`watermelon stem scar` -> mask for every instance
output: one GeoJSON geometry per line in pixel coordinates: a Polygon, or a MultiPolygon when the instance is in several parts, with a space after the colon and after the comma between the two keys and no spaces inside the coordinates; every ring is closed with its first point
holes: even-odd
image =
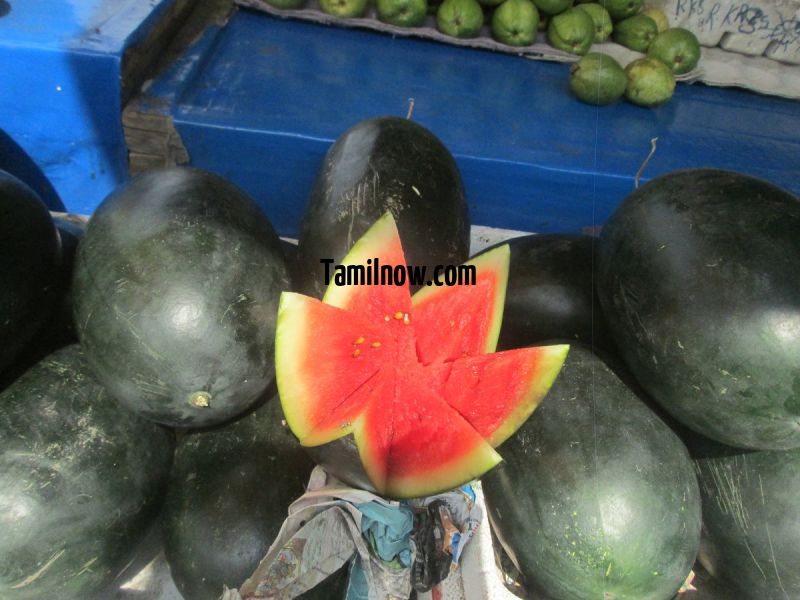
{"type": "MultiPolygon", "coordinates": [[[[495,352],[504,307],[510,252],[506,244],[471,260],[477,273],[475,285],[424,287],[412,297],[408,285],[329,286],[322,301],[292,292],[282,293],[276,329],[276,377],[286,422],[304,446],[319,446],[352,433],[363,468],[377,492],[396,498],[430,495],[451,489],[485,473],[502,459],[494,449],[507,438],[527,419],[546,394],[560,370],[569,348],[564,344],[495,352]]],[[[350,250],[341,265],[355,265],[377,256],[384,265],[407,265],[393,215],[386,212],[350,250]]]]}
{"type": "Polygon", "coordinates": [[[211,395],[206,392],[202,391],[197,391],[190,395],[189,401],[194,407],[201,408],[205,408],[210,407],[211,395]]]}

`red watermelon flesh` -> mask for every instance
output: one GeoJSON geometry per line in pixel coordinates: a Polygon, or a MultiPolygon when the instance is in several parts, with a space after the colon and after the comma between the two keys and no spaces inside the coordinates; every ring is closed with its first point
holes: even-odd
{"type": "MultiPolygon", "coordinates": [[[[276,373],[281,400],[289,426],[304,446],[319,445],[353,433],[366,473],[378,492],[398,498],[435,494],[484,474],[501,459],[493,449],[525,421],[550,387],[566,356],[567,346],[552,346],[493,353],[500,327],[508,264],[508,247],[501,247],[474,260],[477,270],[477,286],[427,287],[411,299],[407,286],[374,285],[330,286],[322,302],[295,293],[282,294],[276,337],[276,373]]],[[[342,263],[355,265],[377,260],[382,265],[406,265],[393,217],[387,213],[369,230],[342,263]]]]}
{"type": "Polygon", "coordinates": [[[391,370],[381,373],[383,383],[355,425],[354,434],[366,472],[377,489],[388,496],[397,497],[423,496],[431,494],[431,482],[435,480],[435,489],[442,490],[450,489],[485,473],[500,461],[500,456],[457,411],[450,407],[442,397],[439,368],[417,365],[410,368],[410,372],[391,370]]]}
{"type": "MultiPolygon", "coordinates": [[[[354,314],[362,317],[382,329],[385,335],[399,336],[411,334],[408,330],[411,301],[410,289],[408,285],[399,286],[389,285],[376,286],[372,285],[355,285],[339,286],[330,284],[323,298],[323,302],[349,311],[354,314]]],[[[406,267],[404,255],[394,219],[388,214],[378,220],[351,249],[340,264],[344,267],[367,266],[373,267],[372,272],[379,273],[382,268],[406,267]]]]}
{"type": "Polygon", "coordinates": [[[281,295],[276,338],[281,340],[282,356],[292,356],[291,360],[279,360],[277,376],[284,413],[288,424],[297,437],[307,445],[317,445],[331,441],[349,433],[353,421],[363,409],[363,401],[359,400],[367,383],[373,379],[385,362],[387,353],[394,360],[394,344],[390,342],[378,347],[373,346],[375,339],[387,337],[365,319],[303,295],[288,292],[281,295]],[[346,323],[348,327],[330,327],[330,323],[346,323]],[[312,396],[316,402],[307,402],[312,396]],[[342,376],[344,368],[347,377],[342,376]]]}
{"type": "Polygon", "coordinates": [[[454,301],[452,288],[433,286],[423,288],[413,296],[412,303],[418,357],[423,364],[494,352],[499,335],[505,298],[509,261],[509,246],[502,246],[494,250],[469,261],[465,265],[475,266],[476,276],[475,285],[459,286],[457,305],[454,301]]]}
{"type": "Polygon", "coordinates": [[[503,352],[464,358],[454,361],[444,388],[444,399],[463,416],[479,434],[485,438],[493,447],[497,447],[515,432],[518,427],[530,416],[549,390],[563,363],[568,349],[566,345],[545,346],[517,349],[503,352]],[[482,402],[476,402],[475,398],[486,399],[482,402]]]}

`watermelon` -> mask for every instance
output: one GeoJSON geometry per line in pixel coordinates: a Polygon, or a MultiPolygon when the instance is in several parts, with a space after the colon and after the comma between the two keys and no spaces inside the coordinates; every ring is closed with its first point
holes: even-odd
{"type": "Polygon", "coordinates": [[[299,291],[318,298],[327,290],[322,259],[331,259],[338,264],[354,244],[384,212],[390,211],[395,218],[409,263],[413,265],[426,265],[431,271],[438,264],[460,264],[468,258],[470,236],[468,210],[459,170],[451,153],[431,131],[412,120],[386,116],[362,120],[339,137],[328,151],[316,177],[303,218],[299,240],[296,278],[299,291]]]}
{"type": "Polygon", "coordinates": [[[54,290],[54,304],[50,318],[40,327],[38,332],[17,355],[10,365],[0,375],[0,391],[48,355],[55,351],[78,341],[73,315],[73,306],[71,289],[74,261],[78,243],[83,234],[85,222],[67,215],[53,217],[61,243],[61,260],[55,276],[56,284],[54,290]]]}
{"type": "MultiPolygon", "coordinates": [[[[346,483],[368,481],[370,489],[391,497],[425,496],[455,487],[486,472],[501,460],[495,449],[534,411],[556,376],[568,349],[566,345],[527,348],[493,354],[501,323],[508,264],[508,247],[501,247],[466,264],[475,269],[475,285],[439,286],[430,283],[411,298],[408,285],[331,285],[322,301],[295,293],[282,294],[276,336],[276,374],[282,405],[288,424],[304,446],[320,446],[352,434],[363,469],[350,470],[356,460],[326,461],[325,466],[346,483]]],[[[385,213],[350,250],[341,268],[366,264],[369,259],[390,270],[407,266],[392,213],[385,213]]]]}
{"type": "Polygon", "coordinates": [[[598,294],[618,349],[628,368],[648,393],[678,420],[698,433],[731,446],[776,450],[800,447],[800,225],[800,200],[765,181],[732,172],[701,169],[674,172],[654,179],[627,197],[604,227],[598,247],[598,294]]]}
{"type": "Polygon", "coordinates": [[[691,570],[700,542],[701,511],[698,486],[689,454],[679,438],[626,387],[605,364],[586,348],[573,347],[558,377],[536,414],[499,448],[505,462],[481,480],[490,522],[500,542],[522,575],[526,588],[553,600],[666,600],[675,594],[691,570]]]}
{"type": "MultiPolygon", "coordinates": [[[[50,211],[64,211],[65,208],[54,188],[40,167],[24,149],[0,127],[0,171],[4,171],[23,182],[42,200],[50,211]]],[[[1,0],[0,5],[8,4],[7,0],[1,0]]],[[[2,6],[0,6],[0,17],[4,15],[2,6]]]]}
{"type": "MultiPolygon", "coordinates": [[[[225,586],[238,587],[251,576],[277,535],[286,517],[289,504],[303,494],[313,464],[284,423],[278,397],[271,397],[254,411],[230,424],[210,430],[195,431],[183,438],[178,445],[162,521],[166,556],[174,580],[182,595],[193,600],[217,600],[225,586]]],[[[342,582],[332,576],[331,581],[341,587],[342,582]]]]}
{"type": "Polygon", "coordinates": [[[785,451],[750,451],[728,447],[694,435],[688,442],[696,466],[703,506],[703,526],[699,560],[712,575],[736,588],[736,594],[729,596],[743,599],[778,600],[800,597],[800,449],[785,451]]]}
{"type": "Polygon", "coordinates": [[[136,547],[156,520],[167,485],[173,453],[173,433],[128,411],[122,410],[93,376],[77,343],[49,355],[0,394],[0,579],[0,596],[5,600],[41,600],[47,598],[82,600],[97,597],[136,556],[136,547]]]}
{"type": "Polygon", "coordinates": [[[189,168],[174,168],[146,173],[109,195],[93,214],[78,250],[73,289],[78,336],[96,375],[123,405],[156,422],[177,427],[204,427],[223,422],[243,413],[264,393],[274,376],[274,335],[279,293],[288,287],[288,273],[279,240],[266,217],[246,194],[218,175],[189,168]]]}
{"type": "MultiPolygon", "coordinates": [[[[557,234],[520,236],[506,241],[511,253],[502,329],[496,346],[500,349],[510,349],[558,341],[579,342],[609,353],[613,351],[613,344],[597,299],[594,283],[594,256],[596,239],[585,235],[557,234]]],[[[483,252],[490,251],[497,246],[493,246],[483,252]]]]}
{"type": "Polygon", "coordinates": [[[705,570],[700,562],[696,561],[689,579],[685,584],[685,590],[676,594],[672,600],[728,600],[739,597],[735,589],[721,580],[712,576],[705,570]]]}
{"type": "Polygon", "coordinates": [[[52,314],[58,287],[58,276],[61,259],[61,244],[56,227],[45,204],[31,188],[9,173],[0,170],[0,372],[10,366],[52,314]]]}

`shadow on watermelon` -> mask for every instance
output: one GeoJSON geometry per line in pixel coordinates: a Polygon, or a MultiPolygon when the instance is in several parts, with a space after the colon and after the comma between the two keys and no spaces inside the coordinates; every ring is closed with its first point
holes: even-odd
{"type": "MultiPolygon", "coordinates": [[[[550,388],[568,352],[568,345],[533,347],[494,353],[502,319],[509,258],[507,245],[465,263],[475,274],[474,285],[443,286],[431,281],[412,297],[408,285],[338,285],[331,283],[322,301],[288,291],[281,296],[276,335],[276,376],[284,413],[291,430],[319,463],[344,482],[395,498],[431,495],[455,487],[484,474],[502,460],[495,449],[527,419],[550,388]]],[[[351,248],[337,273],[370,276],[370,280],[405,269],[406,263],[394,218],[388,212],[351,248]]]]}

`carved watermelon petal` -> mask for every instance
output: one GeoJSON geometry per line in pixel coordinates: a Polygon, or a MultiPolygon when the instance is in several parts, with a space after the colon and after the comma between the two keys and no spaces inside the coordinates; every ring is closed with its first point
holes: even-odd
{"type": "Polygon", "coordinates": [[[459,359],[453,362],[444,390],[444,397],[448,404],[454,408],[495,448],[509,437],[525,422],[547,393],[560,370],[569,349],[569,345],[552,345],[548,346],[526,348],[459,359]]]}
{"type": "Polygon", "coordinates": [[[431,286],[420,289],[412,298],[412,312],[419,360],[425,364],[456,359],[462,357],[490,353],[495,351],[502,321],[510,254],[509,246],[503,245],[464,263],[475,267],[475,285],[450,286],[431,286]]]}
{"type": "MultiPolygon", "coordinates": [[[[402,326],[408,324],[411,310],[411,299],[409,285],[398,286],[390,285],[336,285],[332,279],[323,298],[323,302],[349,311],[377,325],[392,324],[398,335],[405,335],[402,326]]],[[[340,264],[345,268],[364,268],[365,282],[368,271],[373,283],[383,268],[406,267],[406,262],[396,224],[390,212],[386,212],[350,250],[340,264]]]]}
{"type": "Polygon", "coordinates": [[[467,421],[445,402],[435,382],[440,379],[441,369],[436,368],[431,372],[420,365],[405,371],[389,370],[378,375],[382,380],[365,411],[356,421],[353,431],[364,467],[379,492],[397,498],[424,496],[450,489],[482,475],[497,464],[502,459],[467,421]]]}
{"type": "Polygon", "coordinates": [[[304,445],[319,445],[350,433],[352,422],[364,408],[363,394],[355,393],[379,372],[387,353],[395,354],[394,343],[364,319],[309,297],[285,291],[281,296],[276,329],[276,377],[285,416],[291,429],[304,445]],[[346,327],[330,327],[331,323],[346,324],[346,327]],[[382,342],[378,348],[372,345],[377,341],[382,342]]]}

